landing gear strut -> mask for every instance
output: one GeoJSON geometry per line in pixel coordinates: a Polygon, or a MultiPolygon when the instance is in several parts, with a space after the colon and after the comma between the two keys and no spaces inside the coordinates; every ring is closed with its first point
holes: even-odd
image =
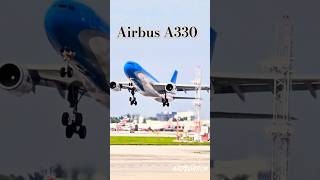
{"type": "Polygon", "coordinates": [[[166,98],[162,99],[163,107],[167,106],[168,108],[169,106],[169,102],[167,98],[166,94],[165,92],[165,97],[166,98]]]}
{"type": "Polygon", "coordinates": [[[67,48],[62,48],[61,50],[61,54],[66,64],[66,66],[61,68],[60,71],[60,75],[61,77],[65,77],[67,76],[68,78],[72,78],[73,74],[73,70],[70,65],[71,60],[73,60],[75,56],[75,51],[74,53],[71,49],[67,48]]]}
{"type": "Polygon", "coordinates": [[[131,105],[137,105],[136,97],[134,96],[135,92],[135,89],[133,88],[130,90],[132,97],[129,98],[130,104],[131,105]]]}
{"type": "Polygon", "coordinates": [[[80,92],[80,91],[77,85],[71,84],[68,89],[68,102],[70,103],[70,107],[73,108],[73,114],[71,115],[67,112],[62,113],[62,117],[61,121],[62,125],[66,127],[65,134],[67,138],[72,138],[73,134],[77,133],[79,135],[80,139],[84,139],[86,136],[86,126],[83,125],[83,118],[82,114],[78,112],[78,104],[85,92],[80,92]]]}

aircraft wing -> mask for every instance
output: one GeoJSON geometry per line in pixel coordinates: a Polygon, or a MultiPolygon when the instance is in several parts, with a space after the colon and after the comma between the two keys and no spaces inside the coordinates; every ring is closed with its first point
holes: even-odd
{"type": "MultiPolygon", "coordinates": [[[[177,84],[175,85],[176,91],[185,91],[183,92],[192,91],[196,91],[198,87],[197,85],[189,84],[191,85],[183,84],[177,84]]],[[[164,93],[166,90],[166,86],[169,84],[159,83],[155,83],[157,84],[152,84],[155,90],[156,90],[160,93],[164,93]]],[[[210,86],[201,86],[201,90],[211,91],[210,90],[210,86]]]]}
{"type": "Polygon", "coordinates": [[[74,81],[78,79],[79,78],[75,75],[71,78],[64,78],[60,76],[60,68],[64,66],[62,65],[28,65],[24,67],[26,68],[26,69],[29,73],[32,79],[36,86],[37,85],[51,87],[55,87],[57,83],[63,86],[66,85],[67,85],[74,81]]]}
{"type": "MultiPolygon", "coordinates": [[[[213,85],[213,89],[215,94],[220,94],[235,93],[241,98],[239,99],[245,100],[245,93],[258,92],[273,92],[274,81],[275,75],[269,74],[245,74],[223,73],[215,73],[211,78],[211,82],[213,85]]],[[[309,91],[312,96],[316,99],[316,90],[320,90],[320,76],[296,76],[292,75],[292,91],[309,91]]]]}
{"type": "MultiPolygon", "coordinates": [[[[75,81],[80,80],[79,74],[75,71],[72,78],[60,77],[60,69],[64,65],[19,65],[11,63],[7,63],[2,66],[4,68],[10,68],[10,72],[16,74],[11,74],[11,81],[7,77],[9,73],[5,73],[2,75],[7,75],[2,77],[1,82],[1,88],[17,95],[21,95],[26,94],[31,92],[35,92],[36,86],[52,87],[57,89],[59,93],[62,97],[65,97],[65,91],[71,83],[75,81]]],[[[7,70],[3,69],[5,71],[7,70]]]]}
{"type": "Polygon", "coordinates": [[[111,82],[110,83],[110,88],[116,91],[120,91],[120,90],[125,89],[132,90],[130,89],[135,88],[132,82],[127,82],[129,81],[125,82],[119,82],[113,81],[111,82]]]}

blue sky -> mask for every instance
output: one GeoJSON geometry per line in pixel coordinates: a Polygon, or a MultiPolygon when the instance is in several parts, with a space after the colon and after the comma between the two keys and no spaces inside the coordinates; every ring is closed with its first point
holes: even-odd
{"type": "MultiPolygon", "coordinates": [[[[210,23],[210,0],[177,0],[173,1],[153,0],[141,0],[137,1],[125,0],[113,0],[111,3],[111,61],[110,65],[111,73],[111,80],[120,81],[127,81],[123,71],[123,66],[129,59],[137,62],[141,65],[161,82],[169,82],[174,70],[177,69],[179,72],[177,83],[191,84],[191,81],[195,79],[195,72],[196,67],[200,67],[202,71],[202,84],[209,85],[210,67],[209,31],[210,23]],[[117,35],[121,26],[127,27],[128,26],[136,27],[140,26],[146,29],[159,29],[163,37],[167,26],[173,27],[178,26],[195,26],[198,30],[198,36],[193,39],[168,39],[162,38],[148,39],[144,38],[136,39],[118,39],[117,35]]],[[[131,107],[128,99],[130,95],[127,91],[116,92],[111,91],[111,115],[120,115],[128,113],[138,113],[145,116],[151,116],[158,112],[165,111],[184,111],[193,110],[192,100],[177,100],[172,103],[169,108],[163,108],[161,103],[157,102],[152,99],[144,97],[140,95],[137,96],[138,106],[131,107]]],[[[202,117],[209,120],[210,104],[209,93],[203,91],[202,95],[203,99],[202,117]]],[[[188,95],[193,97],[194,93],[188,93],[188,95]]],[[[185,96],[184,92],[177,95],[185,96]]]]}

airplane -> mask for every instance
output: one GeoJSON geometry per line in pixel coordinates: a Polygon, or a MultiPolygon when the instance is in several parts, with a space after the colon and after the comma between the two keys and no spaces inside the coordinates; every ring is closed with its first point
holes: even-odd
{"type": "Polygon", "coordinates": [[[129,80],[128,82],[118,82],[114,81],[110,82],[110,88],[115,91],[121,91],[122,89],[126,89],[131,93],[132,97],[129,97],[130,105],[137,105],[137,101],[135,95],[136,92],[139,92],[142,96],[150,97],[159,102],[162,102],[163,107],[167,106],[169,107],[169,103],[176,99],[197,99],[194,97],[183,97],[175,96],[177,91],[185,91],[183,92],[191,91],[204,90],[209,91],[211,86],[202,86],[190,84],[189,85],[183,84],[176,84],[178,73],[177,69],[174,72],[169,83],[161,83],[152,75],[136,62],[132,61],[128,61],[124,66],[124,72],[126,76],[129,80]]]}
{"type": "Polygon", "coordinates": [[[78,110],[78,105],[82,96],[93,98],[98,102],[106,106],[109,95],[109,91],[107,79],[109,71],[108,51],[109,35],[109,26],[91,8],[84,4],[73,0],[56,0],[48,9],[46,14],[44,25],[47,37],[52,46],[55,50],[63,59],[63,65],[50,66],[46,65],[23,65],[10,62],[5,62],[0,65],[0,88],[14,95],[21,96],[35,91],[35,86],[43,86],[56,88],[61,96],[67,99],[73,111],[71,115],[67,112],[62,113],[61,123],[66,129],[65,134],[67,138],[72,138],[73,134],[78,134],[80,139],[84,139],[87,133],[86,126],[83,125],[83,116],[78,110]]]}

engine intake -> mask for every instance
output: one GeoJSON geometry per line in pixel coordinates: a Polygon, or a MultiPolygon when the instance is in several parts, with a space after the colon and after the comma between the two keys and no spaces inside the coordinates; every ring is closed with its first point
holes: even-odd
{"type": "Polygon", "coordinates": [[[119,84],[115,82],[110,82],[110,88],[115,91],[120,91],[122,87],[121,84],[119,84]]]}
{"type": "Polygon", "coordinates": [[[9,63],[5,64],[0,67],[0,88],[15,94],[20,95],[31,92],[33,88],[33,86],[31,78],[28,72],[21,67],[15,64],[9,63]]]}
{"type": "Polygon", "coordinates": [[[168,92],[172,92],[171,93],[176,91],[176,86],[172,84],[168,84],[165,86],[165,90],[168,92]]]}

